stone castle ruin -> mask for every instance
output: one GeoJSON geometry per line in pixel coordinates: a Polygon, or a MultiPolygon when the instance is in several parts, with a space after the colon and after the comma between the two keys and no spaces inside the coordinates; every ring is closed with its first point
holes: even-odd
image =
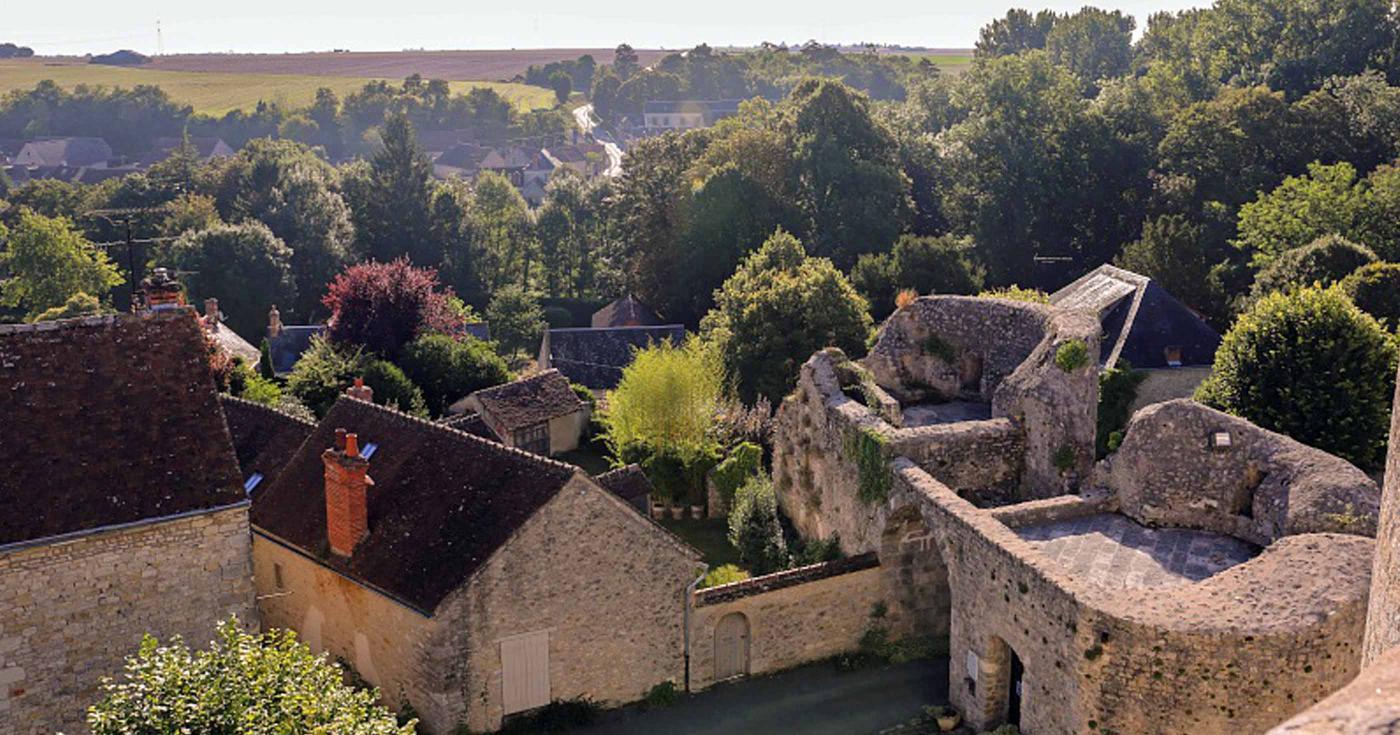
{"type": "Polygon", "coordinates": [[[1099,323],[1089,314],[1000,299],[924,296],[886,321],[868,358],[853,362],[836,350],[820,351],[803,366],[797,389],[779,409],[773,470],[781,504],[799,532],[811,538],[839,538],[846,553],[876,552],[880,562],[880,593],[894,634],[946,636],[950,658],[950,700],[975,728],[1012,723],[1031,733],[1264,732],[1348,683],[1360,669],[1379,495],[1375,482],[1345,461],[1185,399],[1152,405],[1135,414],[1117,451],[1095,464],[1097,365],[1099,323]]]}

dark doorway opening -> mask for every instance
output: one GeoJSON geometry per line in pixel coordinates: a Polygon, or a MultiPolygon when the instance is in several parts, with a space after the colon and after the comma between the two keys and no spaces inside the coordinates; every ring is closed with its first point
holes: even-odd
{"type": "Polygon", "coordinates": [[[1008,696],[1007,723],[1019,728],[1021,723],[1021,716],[1024,668],[1022,662],[1015,652],[1011,649],[1010,653],[1009,672],[1010,678],[1008,690],[1008,696]]]}

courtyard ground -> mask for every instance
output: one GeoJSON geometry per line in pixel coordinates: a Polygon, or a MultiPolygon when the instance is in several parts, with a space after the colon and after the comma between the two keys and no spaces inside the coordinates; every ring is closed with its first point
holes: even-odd
{"type": "Polygon", "coordinates": [[[722,684],[692,696],[682,696],[673,706],[652,710],[631,708],[605,713],[602,723],[576,731],[579,735],[638,735],[660,733],[671,735],[739,735],[781,733],[793,735],[870,735],[917,717],[925,706],[947,702],[949,659],[941,657],[893,665],[842,672],[832,663],[815,664],[775,675],[722,684]]]}

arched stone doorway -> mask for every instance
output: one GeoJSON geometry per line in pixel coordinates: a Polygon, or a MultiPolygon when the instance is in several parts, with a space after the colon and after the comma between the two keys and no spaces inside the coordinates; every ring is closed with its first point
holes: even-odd
{"type": "Polygon", "coordinates": [[[715,630],[714,654],[715,680],[720,681],[749,674],[750,634],[749,622],[744,614],[736,612],[727,614],[719,620],[715,630]]]}
{"type": "Polygon", "coordinates": [[[985,657],[981,661],[981,683],[988,712],[993,724],[1010,724],[1019,728],[1024,707],[1024,694],[1027,690],[1024,684],[1025,672],[1023,662],[1017,653],[1001,637],[993,636],[988,640],[985,657]]]}
{"type": "Polygon", "coordinates": [[[904,507],[890,516],[883,531],[879,554],[889,608],[890,632],[895,636],[948,637],[951,611],[951,597],[946,566],[936,538],[926,525],[915,507],[904,507]]]}

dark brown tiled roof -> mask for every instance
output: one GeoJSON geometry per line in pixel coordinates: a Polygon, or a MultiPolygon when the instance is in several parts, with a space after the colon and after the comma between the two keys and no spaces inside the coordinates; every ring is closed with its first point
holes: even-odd
{"type": "Polygon", "coordinates": [[[448,417],[439,420],[439,424],[454,429],[486,439],[494,441],[500,441],[496,435],[478,413],[467,413],[459,415],[448,417]]]}
{"type": "Polygon", "coordinates": [[[281,472],[315,428],[315,424],[264,405],[221,394],[221,401],[246,488],[254,494],[271,486],[281,472]],[[247,483],[256,474],[261,476],[261,480],[251,487],[247,483]]]}
{"type": "Polygon", "coordinates": [[[512,431],[544,422],[580,410],[583,406],[581,399],[573,391],[567,379],[557,370],[550,369],[529,377],[477,391],[471,395],[488,415],[507,429],[512,431]]]}
{"type": "Polygon", "coordinates": [[[447,594],[464,583],[520,526],[564,487],[577,469],[366,402],[341,397],[274,483],[255,496],[252,512],[253,525],[353,579],[379,589],[423,611],[430,613],[447,594]],[[333,445],[337,427],[358,434],[360,446],[376,445],[368,465],[373,482],[368,499],[368,534],[348,560],[330,555],[326,534],[323,451],[333,445]]]}
{"type": "Polygon", "coordinates": [[[183,309],[155,314],[92,317],[20,326],[0,326],[0,505],[0,545],[230,505],[244,500],[240,472],[209,371],[204,336],[193,310],[183,309]]]}
{"type": "Polygon", "coordinates": [[[595,480],[603,487],[626,501],[644,513],[648,511],[646,507],[646,498],[655,488],[639,465],[631,464],[596,476],[595,480]]]}
{"type": "Polygon", "coordinates": [[[651,308],[629,295],[616,300],[594,313],[591,318],[591,327],[596,328],[608,328],[630,326],[653,326],[662,324],[662,318],[651,308]]]}

